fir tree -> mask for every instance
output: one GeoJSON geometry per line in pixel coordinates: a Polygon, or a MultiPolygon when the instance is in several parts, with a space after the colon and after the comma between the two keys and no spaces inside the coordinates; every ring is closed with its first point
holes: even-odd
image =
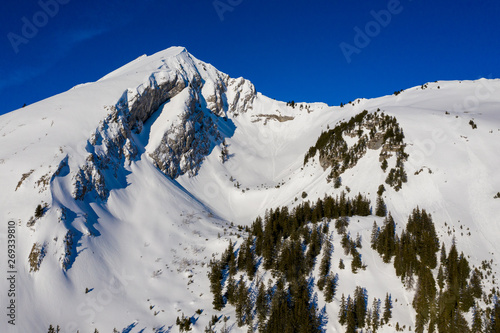
{"type": "Polygon", "coordinates": [[[383,227],[378,238],[377,250],[382,256],[384,262],[386,263],[390,262],[391,258],[394,256],[396,247],[395,236],[395,223],[393,219],[391,214],[389,213],[388,217],[386,217],[383,227]]]}
{"type": "Polygon", "coordinates": [[[362,238],[360,234],[358,233],[356,238],[356,242],[355,245],[357,249],[361,249],[362,247],[362,238]]]}
{"type": "Polygon", "coordinates": [[[491,316],[491,326],[492,332],[500,332],[500,302],[498,298],[497,298],[494,305],[493,312],[491,316]]]}
{"type": "Polygon", "coordinates": [[[230,239],[229,254],[229,264],[228,262],[229,270],[229,274],[231,275],[235,275],[237,271],[236,258],[235,254],[235,250],[231,240],[230,239]]]}
{"type": "Polygon", "coordinates": [[[252,226],[252,234],[256,237],[255,242],[255,253],[257,256],[261,256],[262,254],[263,240],[263,230],[262,219],[259,215],[259,217],[257,217],[252,226]]]}
{"type": "Polygon", "coordinates": [[[243,326],[248,319],[248,313],[249,313],[248,309],[250,306],[250,301],[246,284],[242,277],[241,277],[238,283],[237,296],[236,294],[237,299],[235,307],[236,319],[238,327],[243,326]]]}
{"type": "Polygon", "coordinates": [[[36,207],[35,214],[35,218],[41,218],[43,216],[44,210],[41,204],[40,204],[36,207]]]}
{"type": "Polygon", "coordinates": [[[437,280],[437,282],[440,290],[442,290],[444,286],[444,278],[445,280],[443,269],[441,264],[438,271],[437,280]]]}
{"type": "Polygon", "coordinates": [[[380,299],[374,298],[372,306],[372,311],[371,325],[373,333],[377,333],[376,332],[380,325],[380,306],[381,302],[380,299]]]}
{"type": "Polygon", "coordinates": [[[351,269],[352,273],[356,274],[360,268],[361,269],[363,266],[362,261],[361,257],[362,258],[361,254],[355,250],[353,254],[353,259],[351,262],[351,269]]]}
{"type": "Polygon", "coordinates": [[[334,183],[334,188],[340,188],[342,186],[342,182],[341,177],[336,177],[334,183]]]}
{"type": "Polygon", "coordinates": [[[346,256],[350,254],[351,250],[352,246],[351,248],[350,234],[344,233],[341,240],[341,245],[344,250],[344,253],[346,256]]]}
{"type": "Polygon", "coordinates": [[[267,294],[263,282],[261,281],[259,285],[258,290],[256,301],[256,309],[257,313],[258,327],[260,332],[264,331],[265,327],[265,323],[268,311],[268,303],[267,294]]]}
{"type": "Polygon", "coordinates": [[[365,326],[365,321],[367,310],[368,295],[366,289],[361,287],[357,286],[354,293],[354,299],[355,315],[356,327],[357,327],[361,328],[365,326]]]}
{"type": "Polygon", "coordinates": [[[475,298],[480,298],[482,294],[481,278],[481,274],[477,268],[475,268],[471,277],[470,282],[470,286],[472,290],[472,293],[475,298]]]}
{"type": "Polygon", "coordinates": [[[388,323],[388,322],[392,317],[392,304],[391,295],[387,293],[386,296],[384,304],[384,308],[383,317],[384,323],[388,323]]]}
{"type": "Polygon", "coordinates": [[[349,295],[347,301],[346,321],[346,325],[347,325],[346,329],[346,333],[355,333],[356,331],[356,310],[354,304],[349,295]]]}
{"type": "Polygon", "coordinates": [[[266,332],[275,332],[286,331],[292,328],[290,326],[291,314],[287,300],[290,296],[288,292],[284,288],[285,280],[281,278],[276,282],[276,289],[272,298],[269,317],[266,328],[266,332]]]}
{"type": "Polygon", "coordinates": [[[214,260],[210,262],[210,270],[208,274],[210,282],[210,289],[214,297],[213,302],[214,309],[220,311],[224,305],[224,301],[222,295],[222,287],[221,282],[223,277],[222,274],[221,262],[214,260]]]}
{"type": "Polygon", "coordinates": [[[231,275],[230,274],[227,281],[226,296],[227,300],[229,304],[234,305],[235,305],[236,301],[236,282],[233,276],[231,275]]]}
{"type": "Polygon", "coordinates": [[[342,294],[341,298],[340,311],[339,309],[338,319],[340,324],[343,325],[346,323],[347,319],[347,306],[344,294],[342,294]]]}
{"type": "Polygon", "coordinates": [[[326,279],[326,283],[324,295],[325,297],[325,302],[328,303],[332,302],[333,298],[335,295],[337,286],[338,276],[339,275],[334,275],[336,276],[328,276],[326,279]]]}
{"type": "Polygon", "coordinates": [[[459,263],[458,252],[455,244],[455,240],[453,237],[452,245],[449,252],[448,256],[446,259],[446,277],[447,283],[449,288],[454,290],[458,293],[459,285],[459,274],[458,261],[459,263]]]}
{"type": "Polygon", "coordinates": [[[344,216],[345,217],[338,218],[335,223],[335,227],[337,230],[338,234],[342,235],[346,234],[347,228],[349,224],[349,222],[348,218],[344,216]]]}
{"type": "Polygon", "coordinates": [[[248,276],[251,281],[255,275],[256,271],[256,260],[253,252],[251,246],[252,242],[250,237],[246,240],[245,253],[244,257],[245,259],[245,269],[248,276]]]}
{"type": "Polygon", "coordinates": [[[382,197],[380,196],[377,197],[376,208],[376,213],[375,211],[376,216],[383,217],[384,217],[387,215],[387,211],[385,203],[382,197]]]}
{"type": "Polygon", "coordinates": [[[417,207],[409,217],[406,229],[408,233],[412,235],[412,239],[416,253],[420,257],[420,261],[423,265],[433,269],[437,266],[437,259],[436,254],[439,250],[439,242],[432,219],[431,215],[427,214],[425,210],[421,210],[417,207]]]}
{"type": "Polygon", "coordinates": [[[320,274],[318,281],[318,287],[320,290],[324,290],[323,289],[327,275],[329,274],[331,262],[331,256],[333,247],[330,241],[328,240],[325,247],[324,246],[324,251],[320,266],[319,274],[320,274]]]}
{"type": "Polygon", "coordinates": [[[473,309],[473,313],[472,326],[471,328],[473,333],[479,332],[483,332],[482,312],[481,307],[480,309],[476,303],[473,309]]]}
{"type": "Polygon", "coordinates": [[[319,233],[318,228],[314,227],[311,233],[311,238],[308,249],[306,253],[306,266],[308,271],[310,271],[314,268],[315,260],[321,249],[321,238],[319,233]]]}
{"type": "Polygon", "coordinates": [[[423,333],[425,325],[427,324],[430,319],[431,303],[435,298],[436,294],[435,282],[433,278],[432,273],[429,268],[425,267],[420,270],[416,291],[413,302],[413,306],[417,312],[416,319],[416,323],[415,332],[419,333],[423,333]]]}
{"type": "Polygon", "coordinates": [[[446,264],[447,254],[446,256],[446,251],[444,243],[443,243],[441,247],[440,257],[440,261],[442,265],[445,265],[446,264]]]}
{"type": "Polygon", "coordinates": [[[378,241],[378,238],[380,233],[380,229],[375,221],[373,223],[371,237],[371,245],[372,249],[376,249],[378,241]]]}

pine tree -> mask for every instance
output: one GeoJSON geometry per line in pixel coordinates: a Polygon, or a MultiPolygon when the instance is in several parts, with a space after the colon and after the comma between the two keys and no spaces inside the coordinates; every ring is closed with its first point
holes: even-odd
{"type": "Polygon", "coordinates": [[[260,332],[263,332],[265,328],[265,323],[267,316],[269,304],[268,303],[267,294],[263,282],[261,281],[259,285],[258,290],[256,301],[256,309],[257,313],[258,327],[260,332]]]}
{"type": "Polygon", "coordinates": [[[344,255],[349,255],[351,251],[351,245],[350,234],[344,233],[341,239],[341,245],[344,250],[344,255]]]}
{"type": "Polygon", "coordinates": [[[227,300],[229,304],[234,305],[236,302],[236,282],[233,276],[231,275],[230,274],[227,281],[226,296],[227,300]]]}
{"type": "Polygon", "coordinates": [[[387,293],[386,296],[385,300],[384,305],[383,319],[385,323],[389,323],[388,322],[392,317],[392,304],[391,295],[387,293]]]}
{"type": "Polygon", "coordinates": [[[245,247],[245,269],[248,276],[251,281],[255,275],[256,271],[256,260],[253,252],[251,248],[251,244],[252,244],[251,238],[248,238],[245,243],[247,243],[245,247]]]}
{"type": "Polygon", "coordinates": [[[365,325],[368,330],[370,329],[372,321],[372,311],[373,310],[369,309],[368,308],[365,320],[365,325]]]}
{"type": "Polygon", "coordinates": [[[377,250],[382,256],[384,262],[386,263],[390,262],[391,258],[394,256],[396,248],[395,223],[390,212],[387,218],[386,216],[383,227],[378,238],[377,250]]]}
{"type": "Polygon", "coordinates": [[[328,276],[326,279],[326,283],[324,295],[325,297],[325,302],[329,303],[332,302],[333,298],[335,295],[337,286],[338,276],[339,275],[334,275],[336,276],[328,276]]]}
{"type": "Polygon", "coordinates": [[[35,214],[35,218],[39,218],[43,216],[44,210],[41,204],[40,204],[36,207],[35,214]]]}
{"type": "Polygon", "coordinates": [[[438,271],[437,280],[437,282],[440,290],[442,290],[444,286],[444,278],[445,280],[443,269],[441,264],[438,271]]]}
{"type": "Polygon", "coordinates": [[[237,270],[241,271],[245,271],[246,269],[246,254],[250,252],[250,250],[248,247],[249,243],[245,240],[244,240],[241,245],[238,253],[237,262],[237,270]]]}
{"type": "Polygon", "coordinates": [[[376,332],[380,325],[380,306],[381,302],[380,299],[374,298],[372,306],[372,312],[371,325],[373,333],[377,333],[376,332]]]}
{"type": "Polygon", "coordinates": [[[247,313],[247,309],[249,306],[249,301],[250,303],[248,292],[245,281],[241,277],[238,283],[237,295],[236,296],[237,299],[235,307],[236,319],[238,327],[244,326],[246,320],[245,316],[247,313]]]}
{"type": "Polygon", "coordinates": [[[333,247],[330,241],[328,241],[330,240],[326,241],[326,246],[324,247],[324,251],[320,266],[319,274],[320,274],[318,281],[318,288],[322,291],[328,274],[329,274],[331,263],[331,256],[333,247]]]}
{"type": "Polygon", "coordinates": [[[440,257],[440,261],[442,265],[445,265],[446,264],[447,254],[446,256],[446,251],[444,243],[443,243],[441,247],[440,257]]]}
{"type": "Polygon", "coordinates": [[[284,288],[285,281],[282,277],[277,281],[275,290],[271,302],[270,313],[268,321],[266,327],[266,332],[275,332],[286,331],[292,328],[290,326],[292,318],[291,312],[289,306],[288,299],[290,298],[290,294],[284,288]]]}
{"type": "Polygon", "coordinates": [[[376,216],[383,217],[384,217],[387,215],[387,211],[385,203],[381,195],[377,197],[376,208],[376,216]]]}
{"type": "Polygon", "coordinates": [[[352,254],[353,254],[353,259],[351,262],[351,269],[352,273],[356,274],[360,268],[361,269],[363,267],[362,258],[361,254],[356,250],[354,250],[352,254]]]}
{"type": "Polygon", "coordinates": [[[222,287],[221,282],[223,277],[222,274],[221,262],[214,260],[210,262],[210,270],[208,274],[210,282],[210,288],[214,298],[213,303],[214,309],[220,311],[224,306],[224,301],[222,295],[222,287]]]}
{"type": "Polygon", "coordinates": [[[355,333],[356,331],[356,310],[354,304],[349,295],[347,301],[346,322],[347,327],[346,329],[346,333],[355,333]]]}
{"type": "Polygon", "coordinates": [[[458,293],[459,287],[459,272],[458,265],[459,261],[458,254],[455,243],[455,239],[453,237],[452,245],[449,252],[448,256],[446,260],[446,278],[448,285],[448,287],[458,293]]]}
{"type": "Polygon", "coordinates": [[[412,240],[416,253],[420,258],[420,260],[423,265],[433,269],[437,266],[437,259],[436,254],[439,250],[439,242],[432,219],[431,215],[427,214],[425,210],[421,210],[417,207],[409,217],[406,229],[408,233],[412,235],[412,240]]]}
{"type": "Polygon", "coordinates": [[[340,325],[344,325],[346,323],[347,319],[347,306],[344,294],[342,294],[340,308],[338,316],[340,325]]]}
{"type": "Polygon", "coordinates": [[[457,310],[458,311],[454,311],[453,315],[452,320],[449,326],[449,330],[450,332],[463,333],[470,333],[470,332],[467,321],[464,317],[461,311],[457,310]]]}
{"type": "Polygon", "coordinates": [[[472,275],[470,280],[470,284],[474,298],[480,298],[482,294],[481,278],[481,274],[477,268],[475,268],[472,275]]]}
{"type": "Polygon", "coordinates": [[[308,250],[307,249],[306,256],[306,266],[308,271],[310,271],[314,268],[315,260],[321,249],[321,238],[318,229],[314,226],[312,231],[311,233],[311,237],[308,250]]]}
{"type": "Polygon", "coordinates": [[[361,249],[362,247],[362,238],[360,234],[358,233],[356,238],[356,242],[355,245],[357,249],[361,249]]]}
{"type": "Polygon", "coordinates": [[[367,310],[368,295],[366,289],[361,287],[357,286],[354,293],[354,305],[355,311],[356,327],[357,327],[361,328],[365,326],[365,321],[367,310]]]}
{"type": "Polygon", "coordinates": [[[227,250],[228,254],[228,260],[229,274],[233,276],[234,275],[235,275],[237,271],[236,262],[235,252],[234,247],[231,240],[229,246],[227,250]]]}
{"type": "Polygon", "coordinates": [[[376,249],[380,232],[380,229],[375,221],[373,223],[371,237],[371,245],[372,249],[376,249]]]}
{"type": "Polygon", "coordinates": [[[473,309],[472,331],[472,332],[476,333],[477,332],[483,332],[482,312],[481,308],[478,307],[477,303],[476,303],[473,309]]]}
{"type": "Polygon", "coordinates": [[[336,188],[336,189],[341,187],[342,186],[342,182],[341,177],[336,177],[334,183],[334,188],[336,188]]]}
{"type": "Polygon", "coordinates": [[[415,309],[417,314],[416,317],[416,325],[415,332],[419,333],[423,333],[425,325],[427,324],[430,319],[431,303],[435,298],[436,294],[435,282],[433,278],[432,273],[429,268],[423,267],[419,274],[417,286],[413,302],[413,306],[415,309]]]}
{"type": "Polygon", "coordinates": [[[252,234],[256,237],[255,242],[255,253],[257,256],[261,256],[262,254],[263,240],[263,230],[262,219],[259,215],[259,217],[257,217],[252,226],[252,234]]]}
{"type": "Polygon", "coordinates": [[[494,306],[492,315],[491,320],[491,326],[492,332],[500,332],[500,300],[497,298],[494,306]]]}

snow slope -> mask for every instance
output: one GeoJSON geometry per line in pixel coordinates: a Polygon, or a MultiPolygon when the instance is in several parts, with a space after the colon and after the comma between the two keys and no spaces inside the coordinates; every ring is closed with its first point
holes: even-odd
{"type": "MultiPolygon", "coordinates": [[[[78,86],[66,92],[0,117],[0,213],[2,254],[7,249],[7,220],[16,222],[17,316],[15,328],[2,319],[0,327],[1,332],[46,332],[49,325],[60,325],[63,332],[110,332],[115,328],[124,332],[178,331],[174,321],[181,313],[199,318],[192,330],[202,332],[214,312],[206,274],[209,260],[223,251],[231,238],[238,244],[237,229],[230,224],[248,225],[268,208],[286,205],[290,207],[303,201],[301,194],[305,191],[311,201],[350,188],[352,194],[364,193],[375,203],[377,187],[386,180],[376,151],[369,150],[356,166],[342,174],[343,187],[336,189],[325,180],[330,170],[324,170],[317,161],[303,165],[304,155],[324,130],[365,110],[373,113],[378,109],[397,118],[405,134],[408,181],[398,193],[388,186],[383,198],[399,226],[404,226],[409,214],[417,205],[431,213],[441,238],[448,246],[454,236],[459,247],[476,267],[482,260],[496,259],[500,248],[497,241],[500,231],[500,199],[493,198],[500,189],[500,154],[500,80],[491,80],[435,82],[407,89],[401,93],[370,100],[360,99],[341,107],[331,107],[321,103],[288,105],[257,93],[250,81],[231,78],[189,54],[184,48],[174,47],[150,56],[142,56],[93,83],[78,86]],[[39,244],[43,253],[34,272],[28,258],[34,244],[39,244]],[[46,207],[41,218],[34,217],[38,203],[46,207]],[[220,156],[225,144],[229,153],[224,163],[220,156]]],[[[352,293],[356,285],[366,286],[371,297],[383,298],[387,290],[396,298],[394,321],[411,327],[416,317],[411,307],[412,291],[406,290],[395,275],[392,266],[384,264],[370,249],[369,242],[372,223],[380,218],[353,218],[351,233],[360,233],[364,240],[362,253],[368,270],[354,276],[341,272],[336,301],[327,305],[329,331],[344,331],[336,321],[341,293],[352,293]]],[[[6,278],[0,284],[2,306],[8,303],[6,278]]],[[[338,245],[332,262],[338,262],[342,252],[338,245]]],[[[6,272],[7,257],[0,261],[1,272],[6,272]]],[[[225,308],[222,313],[234,318],[232,308],[225,308]]],[[[500,272],[495,262],[494,273],[500,272]]]]}

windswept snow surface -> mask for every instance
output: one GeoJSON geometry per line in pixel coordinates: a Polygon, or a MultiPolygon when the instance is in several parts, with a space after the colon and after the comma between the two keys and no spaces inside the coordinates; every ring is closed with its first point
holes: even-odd
{"type": "MultiPolygon", "coordinates": [[[[295,108],[252,91],[251,83],[242,79],[233,79],[193,57],[184,48],[174,47],[150,56],[143,56],[107,75],[95,83],[89,83],[0,117],[0,213],[2,254],[7,250],[7,221],[14,221],[16,226],[16,326],[8,324],[5,314],[0,322],[1,332],[46,332],[49,325],[60,325],[62,332],[111,332],[115,327],[121,332],[159,332],[178,331],[174,320],[183,313],[197,319],[192,331],[202,332],[214,313],[207,276],[207,264],[214,255],[218,258],[231,239],[239,245],[238,231],[230,224],[249,225],[269,208],[285,205],[291,207],[302,202],[302,191],[312,201],[350,188],[351,194],[365,193],[375,206],[377,188],[385,179],[376,151],[369,150],[356,166],[342,174],[342,188],[336,189],[325,180],[330,170],[323,170],[317,160],[304,166],[304,155],[322,132],[366,109],[370,112],[380,110],[396,118],[404,131],[409,159],[405,164],[409,180],[398,193],[388,186],[383,198],[401,230],[413,208],[419,206],[431,213],[441,240],[449,246],[454,236],[458,246],[476,267],[482,260],[497,259],[500,251],[500,199],[493,198],[500,189],[500,80],[490,80],[437,82],[407,89],[401,93],[370,100],[360,99],[341,107],[331,107],[321,103],[296,103],[295,108]],[[104,122],[121,100],[132,106],[144,92],[170,81],[176,74],[186,86],[164,103],[143,122],[142,129],[130,131],[127,137],[138,153],[128,160],[121,154],[107,164],[113,167],[92,169],[93,180],[103,177],[109,195],[103,199],[90,190],[81,201],[74,198],[75,177],[82,166],[88,164],[92,135],[101,127],[104,144],[95,143],[94,147],[106,153],[105,143],[121,132],[104,122]],[[211,111],[229,152],[227,161],[221,161],[222,144],[213,143],[194,177],[186,173],[172,180],[153,165],[151,154],[190,106],[195,82],[202,82],[201,93],[206,103],[199,106],[207,118],[211,111]],[[37,271],[30,271],[29,255],[34,243],[42,244],[45,255],[37,271]],[[38,204],[46,205],[43,216],[29,224],[38,204]],[[72,244],[66,242],[69,232],[72,244]]],[[[392,293],[394,304],[393,322],[414,327],[415,313],[411,306],[413,291],[404,288],[391,265],[385,264],[370,248],[369,240],[373,220],[382,225],[382,219],[371,216],[351,219],[350,234],[360,233],[363,238],[362,256],[368,270],[352,275],[349,270],[336,271],[342,254],[337,233],[333,237],[336,248],[331,265],[340,278],[335,301],[326,305],[329,320],[327,332],[344,331],[337,321],[340,295],[352,293],[358,284],[368,290],[370,305],[373,297],[384,298],[386,292],[392,293]]],[[[3,276],[0,284],[2,308],[6,311],[8,282],[3,276]]],[[[234,310],[228,306],[220,314],[228,315],[234,324],[234,310]]],[[[6,256],[2,256],[0,267],[5,276],[8,270],[6,256]]],[[[393,332],[393,327],[383,326],[379,332],[393,332]]],[[[234,332],[248,329],[233,326],[234,332]]],[[[495,261],[494,273],[500,273],[495,261]]]]}

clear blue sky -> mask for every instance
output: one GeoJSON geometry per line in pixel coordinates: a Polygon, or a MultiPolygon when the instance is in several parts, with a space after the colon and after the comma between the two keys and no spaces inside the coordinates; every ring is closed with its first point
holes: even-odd
{"type": "Polygon", "coordinates": [[[430,81],[459,79],[500,78],[500,2],[496,0],[446,0],[440,1],[418,0],[327,0],[306,1],[244,0],[145,0],[139,1],[119,0],[53,0],[29,1],[3,1],[0,13],[0,115],[67,90],[76,84],[93,81],[143,54],[151,54],[172,46],[185,46],[190,53],[233,77],[242,76],[252,81],[259,91],[270,97],[285,101],[293,100],[311,102],[320,101],[335,105],[360,97],[376,97],[430,81]],[[386,10],[390,15],[382,15],[380,24],[371,13],[386,10]],[[359,31],[368,34],[366,40],[359,36],[359,31]]]}

